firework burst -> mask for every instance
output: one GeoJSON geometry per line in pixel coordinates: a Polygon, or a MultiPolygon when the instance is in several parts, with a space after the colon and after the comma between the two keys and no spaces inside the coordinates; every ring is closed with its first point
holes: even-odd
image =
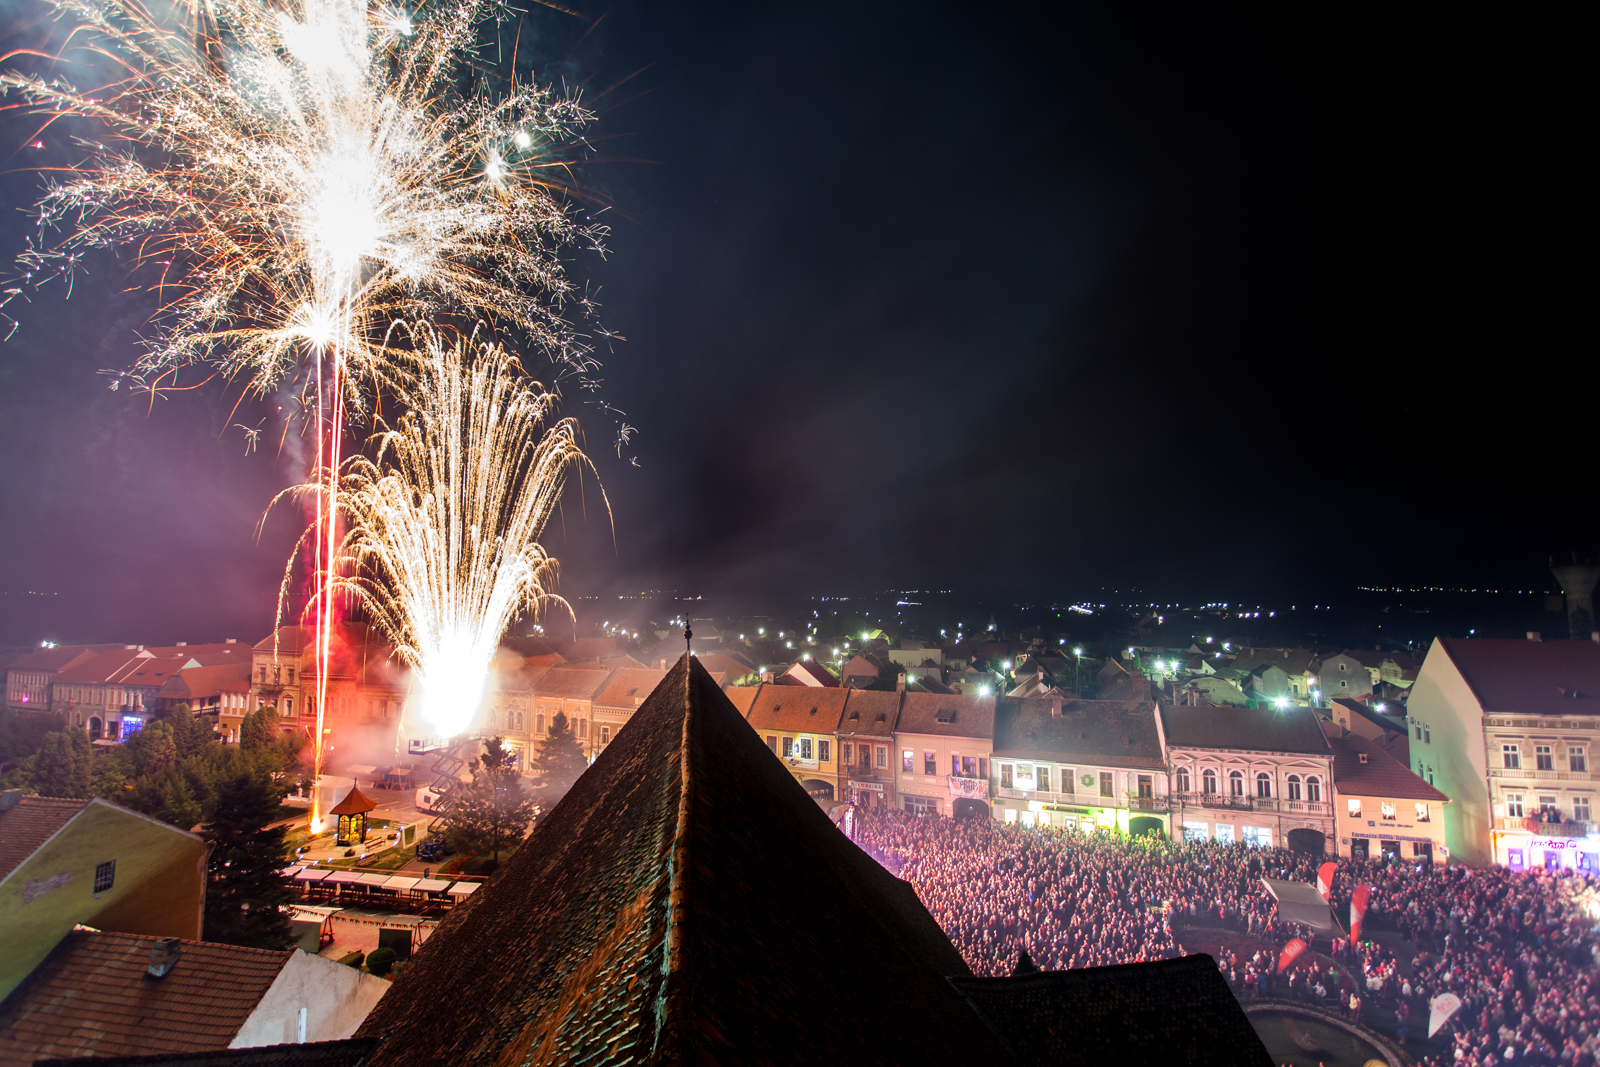
{"type": "MultiPolygon", "coordinates": [[[[526,378],[516,360],[499,347],[459,338],[447,343],[433,333],[419,333],[402,393],[409,409],[390,426],[379,418],[371,457],[353,456],[340,472],[337,498],[346,530],[339,546],[337,591],[352,597],[393,643],[399,657],[413,669],[417,711],[432,729],[451,737],[466,728],[481,702],[491,660],[505,629],[520,615],[569,608],[552,590],[558,566],[539,543],[545,527],[559,503],[570,475],[589,467],[574,419],[556,417],[557,397],[526,378]]],[[[329,475],[325,472],[313,483],[290,492],[325,494],[329,475]]]]}

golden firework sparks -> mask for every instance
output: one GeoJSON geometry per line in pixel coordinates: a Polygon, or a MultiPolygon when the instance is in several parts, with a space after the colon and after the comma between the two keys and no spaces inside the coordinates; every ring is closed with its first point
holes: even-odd
{"type": "MultiPolygon", "coordinates": [[[[481,703],[492,657],[505,630],[519,616],[568,606],[552,589],[558,565],[539,542],[572,473],[592,468],[581,448],[576,420],[556,417],[557,396],[527,379],[518,363],[500,347],[459,338],[447,343],[430,331],[420,331],[401,392],[408,409],[391,426],[379,417],[371,457],[354,455],[339,474],[338,501],[346,531],[339,546],[340,576],[335,588],[357,601],[413,671],[417,713],[434,730],[451,737],[465,730],[481,703]]],[[[325,494],[328,473],[292,492],[325,494]]]]}

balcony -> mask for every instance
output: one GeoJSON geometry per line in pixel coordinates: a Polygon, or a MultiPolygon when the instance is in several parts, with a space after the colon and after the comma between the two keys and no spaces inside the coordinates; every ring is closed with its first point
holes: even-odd
{"type": "Polygon", "coordinates": [[[1559,838],[1582,837],[1591,831],[1592,826],[1588,823],[1571,821],[1560,823],[1549,823],[1535,818],[1497,817],[1495,821],[1495,829],[1503,831],[1526,832],[1538,837],[1559,838]]]}
{"type": "Polygon", "coordinates": [[[1271,811],[1300,815],[1330,816],[1333,812],[1331,802],[1321,801],[1289,800],[1277,797],[1268,797],[1197,793],[1174,794],[1174,798],[1187,805],[1198,807],[1240,810],[1271,811]]]}

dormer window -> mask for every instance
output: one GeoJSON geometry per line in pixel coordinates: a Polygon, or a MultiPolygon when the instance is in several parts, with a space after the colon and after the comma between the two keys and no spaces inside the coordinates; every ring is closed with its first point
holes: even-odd
{"type": "Polygon", "coordinates": [[[1368,764],[1368,754],[1364,752],[1358,754],[1358,760],[1360,764],[1368,764]]]}

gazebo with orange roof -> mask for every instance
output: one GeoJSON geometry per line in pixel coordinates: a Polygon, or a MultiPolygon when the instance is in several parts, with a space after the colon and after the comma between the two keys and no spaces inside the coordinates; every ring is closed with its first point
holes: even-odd
{"type": "Polygon", "coordinates": [[[364,843],[367,831],[367,813],[377,808],[376,803],[363,794],[356,785],[350,791],[329,813],[338,817],[336,841],[338,845],[348,845],[358,840],[364,843]]]}

